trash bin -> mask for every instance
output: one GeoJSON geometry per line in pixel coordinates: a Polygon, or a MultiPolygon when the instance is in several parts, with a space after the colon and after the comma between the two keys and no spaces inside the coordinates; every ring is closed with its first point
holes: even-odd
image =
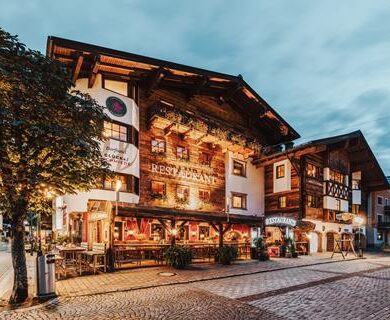
{"type": "Polygon", "coordinates": [[[44,254],[46,255],[41,255],[37,257],[37,296],[41,298],[55,296],[55,254],[44,254]]]}

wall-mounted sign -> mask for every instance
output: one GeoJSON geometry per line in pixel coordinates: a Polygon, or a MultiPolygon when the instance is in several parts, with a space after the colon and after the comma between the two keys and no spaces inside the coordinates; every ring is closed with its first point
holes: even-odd
{"type": "Polygon", "coordinates": [[[91,221],[104,220],[108,218],[108,216],[107,212],[101,211],[94,211],[96,212],[91,212],[89,217],[89,221],[91,221]]]}
{"type": "Polygon", "coordinates": [[[216,184],[217,180],[215,176],[211,174],[205,173],[196,169],[189,168],[185,167],[177,167],[173,165],[167,165],[157,164],[151,163],[151,169],[152,173],[156,173],[169,176],[176,178],[180,178],[194,181],[198,183],[209,184],[216,184]]]}
{"type": "Polygon", "coordinates": [[[138,152],[137,148],[130,144],[112,139],[109,139],[103,143],[102,148],[102,153],[103,157],[110,165],[112,170],[116,172],[128,174],[132,173],[131,171],[132,167],[135,163],[138,157],[138,152]]]}
{"type": "Polygon", "coordinates": [[[352,219],[353,218],[353,214],[348,212],[344,212],[336,214],[336,219],[344,221],[348,221],[352,219]]]}
{"type": "Polygon", "coordinates": [[[120,99],[116,97],[112,96],[111,96],[106,99],[106,105],[109,111],[115,116],[119,117],[123,117],[127,112],[127,108],[125,103],[120,99]]]}
{"type": "Polygon", "coordinates": [[[278,217],[269,217],[265,219],[265,225],[268,226],[286,226],[295,227],[297,223],[297,222],[295,219],[286,217],[282,217],[276,216],[278,217]]]}

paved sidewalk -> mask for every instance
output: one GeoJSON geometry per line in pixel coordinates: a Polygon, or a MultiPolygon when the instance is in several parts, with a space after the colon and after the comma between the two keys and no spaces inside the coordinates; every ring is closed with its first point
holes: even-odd
{"type": "MultiPolygon", "coordinates": [[[[278,258],[265,262],[253,261],[243,261],[237,262],[230,266],[224,266],[206,263],[202,264],[195,264],[190,268],[186,270],[176,270],[166,267],[158,267],[120,271],[110,274],[105,274],[77,277],[59,281],[57,283],[57,292],[60,296],[67,297],[82,296],[112,292],[123,291],[177,284],[184,284],[202,281],[240,276],[279,270],[284,270],[299,267],[327,264],[343,261],[341,255],[337,255],[332,259],[330,259],[330,253],[324,253],[308,256],[300,256],[298,259],[278,258]],[[158,274],[162,272],[175,272],[176,276],[166,277],[158,274]]],[[[350,255],[345,261],[355,260],[356,256],[350,255]]]]}

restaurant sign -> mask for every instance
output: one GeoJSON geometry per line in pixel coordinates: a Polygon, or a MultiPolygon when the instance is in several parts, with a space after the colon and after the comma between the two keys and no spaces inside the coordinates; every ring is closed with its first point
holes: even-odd
{"type": "Polygon", "coordinates": [[[209,184],[213,185],[217,183],[217,179],[214,175],[202,172],[196,169],[184,167],[179,167],[172,165],[165,165],[152,163],[151,166],[152,173],[156,173],[176,178],[180,178],[194,181],[198,183],[209,184]]]}
{"type": "Polygon", "coordinates": [[[107,212],[101,211],[93,211],[95,212],[91,212],[89,218],[90,221],[104,220],[108,218],[108,216],[107,212]]]}
{"type": "Polygon", "coordinates": [[[297,223],[297,222],[295,219],[286,217],[281,217],[278,216],[274,217],[269,217],[265,219],[265,225],[268,226],[286,226],[295,227],[297,223]]]}

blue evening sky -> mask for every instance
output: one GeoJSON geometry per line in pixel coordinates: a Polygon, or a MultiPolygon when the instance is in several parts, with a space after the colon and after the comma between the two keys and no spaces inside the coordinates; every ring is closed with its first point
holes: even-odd
{"type": "Polygon", "coordinates": [[[342,1],[284,0],[256,0],[252,1],[214,0],[168,0],[64,1],[42,0],[38,1],[0,0],[0,26],[10,33],[19,35],[20,39],[30,47],[45,52],[47,35],[58,36],[231,74],[242,74],[245,80],[301,134],[300,142],[361,129],[366,137],[386,174],[390,174],[390,1],[346,0],[342,1]]]}

